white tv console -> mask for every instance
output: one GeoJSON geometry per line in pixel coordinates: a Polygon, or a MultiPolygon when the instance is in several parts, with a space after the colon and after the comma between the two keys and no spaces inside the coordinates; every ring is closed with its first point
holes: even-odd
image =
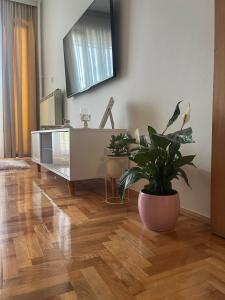
{"type": "Polygon", "coordinates": [[[32,137],[32,160],[40,166],[46,168],[60,176],[64,177],[68,181],[71,193],[74,193],[74,181],[79,180],[83,180],[99,178],[104,178],[105,174],[104,159],[105,152],[110,140],[110,136],[128,132],[124,129],[82,129],[84,128],[76,129],[65,128],[61,129],[34,131],[31,133],[32,137]]]}

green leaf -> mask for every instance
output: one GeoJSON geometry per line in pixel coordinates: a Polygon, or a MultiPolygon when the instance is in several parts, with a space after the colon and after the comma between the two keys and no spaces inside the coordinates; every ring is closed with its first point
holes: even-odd
{"type": "Polygon", "coordinates": [[[180,130],[175,132],[167,135],[165,137],[172,142],[175,143],[185,144],[190,143],[194,143],[193,139],[192,138],[192,128],[190,127],[182,130],[180,130]]]}
{"type": "Polygon", "coordinates": [[[140,165],[145,165],[150,162],[154,163],[159,154],[158,153],[158,149],[154,149],[149,149],[141,152],[141,151],[132,155],[131,154],[130,160],[131,160],[140,165]]]}
{"type": "Polygon", "coordinates": [[[156,147],[160,147],[164,149],[166,149],[171,142],[166,136],[158,134],[152,134],[152,139],[151,137],[153,144],[153,146],[156,147]]]}
{"type": "Polygon", "coordinates": [[[180,169],[179,169],[177,174],[184,179],[185,182],[190,189],[191,187],[189,183],[188,178],[184,170],[180,169]]]}
{"type": "Polygon", "coordinates": [[[120,179],[119,186],[119,195],[122,201],[124,197],[125,190],[138,181],[143,178],[148,179],[146,175],[147,174],[144,174],[142,169],[138,167],[134,167],[132,168],[127,170],[120,179]]]}
{"type": "Polygon", "coordinates": [[[145,148],[148,148],[149,147],[149,143],[147,137],[145,135],[141,135],[140,138],[140,145],[145,148]]]}
{"type": "Polygon", "coordinates": [[[175,168],[179,168],[184,166],[186,165],[190,165],[194,159],[195,157],[195,155],[189,155],[187,156],[183,156],[180,158],[174,161],[174,164],[175,168]]]}
{"type": "Polygon", "coordinates": [[[153,134],[157,134],[157,132],[153,127],[149,126],[148,127],[148,131],[150,139],[151,139],[151,138],[153,134]]]}
{"type": "Polygon", "coordinates": [[[152,138],[153,135],[156,134],[157,134],[157,132],[153,127],[149,126],[148,127],[148,131],[151,144],[151,146],[155,147],[157,145],[154,144],[154,140],[152,138]]]}
{"type": "Polygon", "coordinates": [[[179,155],[180,144],[178,143],[171,143],[169,146],[169,150],[168,148],[169,152],[170,160],[174,160],[176,154],[179,155]]]}
{"type": "Polygon", "coordinates": [[[154,163],[150,164],[148,164],[148,167],[147,165],[146,170],[149,176],[149,178],[157,180],[159,177],[159,173],[160,171],[158,165],[154,163]]]}
{"type": "Polygon", "coordinates": [[[169,121],[167,125],[167,129],[169,127],[176,121],[180,114],[180,110],[179,106],[182,101],[179,101],[177,104],[174,112],[173,115],[169,121]]]}

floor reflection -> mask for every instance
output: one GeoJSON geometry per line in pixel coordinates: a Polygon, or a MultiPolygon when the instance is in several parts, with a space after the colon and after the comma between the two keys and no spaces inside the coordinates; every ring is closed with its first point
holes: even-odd
{"type": "Polygon", "coordinates": [[[51,227],[49,229],[52,234],[57,245],[66,257],[70,257],[71,255],[71,219],[68,214],[64,212],[63,208],[60,208],[51,198],[46,192],[42,192],[42,202],[47,200],[48,199],[49,203],[51,204],[52,212],[52,222],[49,227],[51,227]]]}

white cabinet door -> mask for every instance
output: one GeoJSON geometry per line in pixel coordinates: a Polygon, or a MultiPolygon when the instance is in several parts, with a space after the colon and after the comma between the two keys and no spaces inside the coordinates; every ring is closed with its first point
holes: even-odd
{"type": "Polygon", "coordinates": [[[68,131],[58,131],[56,132],[52,132],[52,150],[53,162],[52,160],[53,165],[52,167],[59,172],[63,174],[69,178],[70,176],[70,132],[68,131]]]}
{"type": "Polygon", "coordinates": [[[40,142],[40,133],[33,133],[32,136],[32,157],[33,161],[38,162],[36,163],[40,163],[41,157],[40,152],[41,154],[40,147],[41,147],[40,142]]]}

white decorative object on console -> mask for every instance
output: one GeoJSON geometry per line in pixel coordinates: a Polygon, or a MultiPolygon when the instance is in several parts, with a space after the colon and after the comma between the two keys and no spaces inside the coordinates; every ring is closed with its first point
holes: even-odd
{"type": "Polygon", "coordinates": [[[91,120],[91,115],[88,109],[86,108],[81,108],[80,110],[80,114],[81,120],[84,124],[83,123],[84,128],[88,128],[88,122],[92,121],[91,120]]]}
{"type": "Polygon", "coordinates": [[[111,97],[104,114],[100,124],[99,128],[102,128],[102,130],[105,126],[109,117],[110,117],[110,120],[111,124],[113,130],[114,128],[114,121],[112,113],[112,108],[114,104],[114,100],[113,97],[111,97]]]}
{"type": "Polygon", "coordinates": [[[83,180],[99,178],[104,178],[105,174],[105,167],[104,160],[105,150],[109,142],[112,135],[116,135],[120,133],[125,133],[128,131],[124,129],[75,129],[67,128],[65,129],[45,130],[32,132],[32,160],[39,165],[44,167],[68,180],[70,184],[71,192],[73,192],[73,182],[77,180],[83,180]]]}

